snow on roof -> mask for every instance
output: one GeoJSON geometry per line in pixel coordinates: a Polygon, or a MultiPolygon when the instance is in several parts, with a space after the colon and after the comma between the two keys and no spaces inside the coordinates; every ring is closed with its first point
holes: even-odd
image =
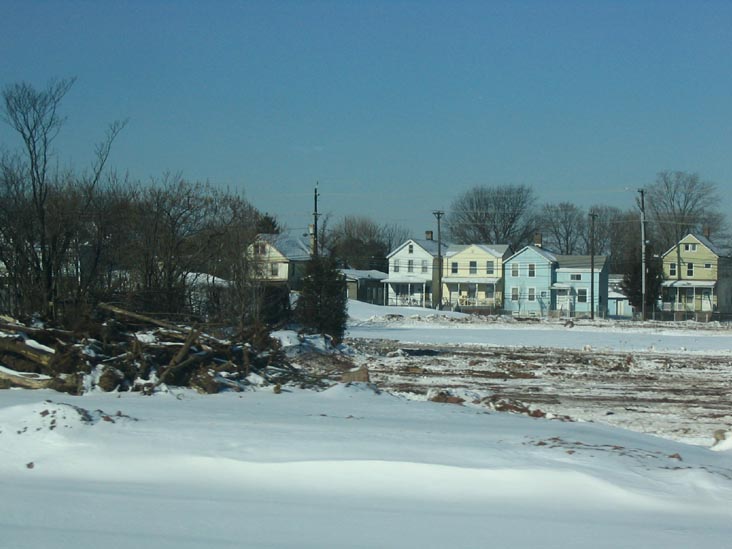
{"type": "Polygon", "coordinates": [[[290,260],[297,261],[305,261],[310,259],[311,255],[310,241],[309,237],[296,233],[290,233],[268,234],[263,233],[256,236],[257,240],[266,242],[273,247],[285,257],[290,260]]]}
{"type": "Polygon", "coordinates": [[[553,254],[541,248],[534,245],[528,245],[523,248],[515,253],[505,260],[507,262],[528,250],[532,250],[546,259],[551,262],[557,262],[557,257],[553,254]]]}
{"type": "MultiPolygon", "coordinates": [[[[387,258],[390,258],[410,243],[413,243],[419,246],[434,257],[437,257],[438,253],[438,241],[427,239],[409,239],[398,246],[388,254],[387,258]]],[[[442,255],[446,256],[448,250],[449,244],[445,242],[442,242],[442,255]]]]}
{"type": "Polygon", "coordinates": [[[369,270],[347,269],[339,269],[348,279],[358,280],[359,279],[365,279],[382,280],[387,278],[389,274],[376,270],[369,270]]]}

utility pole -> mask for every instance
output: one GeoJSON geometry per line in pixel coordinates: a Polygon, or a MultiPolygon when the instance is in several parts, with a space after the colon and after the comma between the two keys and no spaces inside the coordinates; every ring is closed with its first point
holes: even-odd
{"type": "Polygon", "coordinates": [[[590,249],[590,264],[591,268],[590,279],[590,300],[591,320],[594,320],[595,316],[595,286],[594,281],[595,277],[594,275],[595,267],[594,269],[595,249],[595,220],[597,216],[593,209],[589,214],[591,220],[590,249]]]}
{"type": "Polygon", "coordinates": [[[441,228],[441,218],[444,214],[444,211],[436,210],[431,213],[436,217],[437,221],[438,246],[437,259],[437,267],[438,271],[437,276],[437,283],[436,287],[433,291],[434,305],[434,309],[440,309],[442,302],[442,251],[441,228]]]}
{"type": "Polygon", "coordinates": [[[644,195],[644,189],[639,189],[640,197],[641,227],[641,263],[642,271],[641,269],[642,279],[642,320],[646,320],[646,238],[645,231],[646,227],[644,195]]]}
{"type": "Polygon", "coordinates": [[[314,257],[318,257],[319,254],[318,249],[318,216],[319,218],[318,209],[318,199],[319,195],[318,190],[318,183],[317,181],[314,190],[314,209],[313,216],[314,220],[313,225],[313,248],[312,252],[314,257]]]}

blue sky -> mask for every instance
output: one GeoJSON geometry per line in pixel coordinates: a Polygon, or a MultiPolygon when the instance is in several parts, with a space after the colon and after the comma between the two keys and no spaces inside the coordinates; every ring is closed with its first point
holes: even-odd
{"type": "MultiPolygon", "coordinates": [[[[732,2],[646,1],[385,2],[379,1],[64,1],[0,0],[0,86],[25,80],[42,87],[52,77],[78,77],[62,107],[68,121],[56,144],[60,163],[81,168],[89,162],[94,145],[112,119],[130,118],[116,145],[109,164],[144,181],[169,171],[241,192],[258,208],[273,214],[290,227],[304,227],[310,220],[313,184],[319,181],[323,213],[366,215],[381,223],[398,223],[419,233],[434,226],[433,209],[446,209],[458,194],[476,185],[525,184],[534,187],[541,201],[633,206],[634,190],[653,181],[658,170],[688,170],[716,183],[727,197],[732,189],[732,2]]],[[[10,150],[18,143],[5,126],[0,131],[0,144],[10,150]]]]}

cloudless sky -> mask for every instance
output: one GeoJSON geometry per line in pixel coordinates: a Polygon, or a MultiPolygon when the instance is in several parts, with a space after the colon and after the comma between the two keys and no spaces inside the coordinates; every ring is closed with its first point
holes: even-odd
{"type": "MultiPolygon", "coordinates": [[[[42,88],[52,77],[78,77],[61,108],[68,121],[56,143],[59,163],[83,169],[110,121],[130,118],[113,151],[109,165],[144,181],[169,171],[234,190],[290,227],[305,227],[311,219],[313,185],[319,181],[321,211],[337,218],[348,213],[406,226],[417,236],[435,225],[432,209],[447,209],[456,196],[476,185],[525,184],[534,187],[541,202],[571,201],[583,207],[598,203],[632,208],[636,189],[652,182],[661,169],[695,172],[718,185],[727,207],[732,186],[732,2],[726,1],[370,1],[0,0],[0,86],[26,81],[42,88]]],[[[0,146],[11,151],[20,143],[5,125],[0,130],[0,146]]]]}

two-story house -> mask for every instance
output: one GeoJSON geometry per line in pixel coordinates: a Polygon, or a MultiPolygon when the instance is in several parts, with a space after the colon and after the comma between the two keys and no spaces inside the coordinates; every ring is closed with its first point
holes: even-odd
{"type": "Polygon", "coordinates": [[[555,272],[558,262],[556,256],[535,245],[530,245],[523,248],[505,260],[504,265],[504,309],[506,313],[518,316],[537,316],[546,317],[555,307],[555,296],[552,290],[552,286],[555,281],[555,272]]]}
{"type": "MultiPolygon", "coordinates": [[[[432,239],[431,232],[427,232],[425,239],[410,239],[398,246],[387,256],[389,269],[388,276],[383,282],[385,286],[384,303],[388,305],[402,305],[428,307],[432,307],[433,285],[433,278],[436,272],[435,267],[438,254],[438,242],[432,239]]],[[[447,245],[442,243],[442,257],[447,252],[447,245]]]]}
{"type": "Polygon", "coordinates": [[[504,261],[504,284],[505,288],[504,309],[507,313],[519,316],[558,316],[562,317],[581,316],[589,316],[594,308],[595,316],[606,317],[608,310],[608,277],[607,262],[605,256],[585,256],[555,255],[540,247],[532,245],[524,248],[504,261]]]}
{"type": "Polygon", "coordinates": [[[249,246],[248,256],[254,263],[257,277],[265,283],[270,284],[288,285],[290,289],[300,289],[302,279],[304,275],[306,262],[310,260],[312,251],[310,238],[296,233],[283,233],[279,234],[260,234],[256,236],[254,243],[249,246]]]}
{"type": "Polygon", "coordinates": [[[690,233],[662,255],[664,281],[662,285],[662,310],[671,312],[680,317],[691,314],[700,319],[710,319],[714,312],[724,315],[732,313],[732,259],[723,255],[720,249],[705,236],[690,233]]]}
{"type": "Polygon", "coordinates": [[[510,253],[509,245],[491,244],[472,244],[468,245],[453,245],[448,248],[444,262],[442,279],[443,287],[443,303],[451,307],[459,307],[464,310],[480,310],[495,311],[501,309],[503,305],[503,263],[510,253]]]}

